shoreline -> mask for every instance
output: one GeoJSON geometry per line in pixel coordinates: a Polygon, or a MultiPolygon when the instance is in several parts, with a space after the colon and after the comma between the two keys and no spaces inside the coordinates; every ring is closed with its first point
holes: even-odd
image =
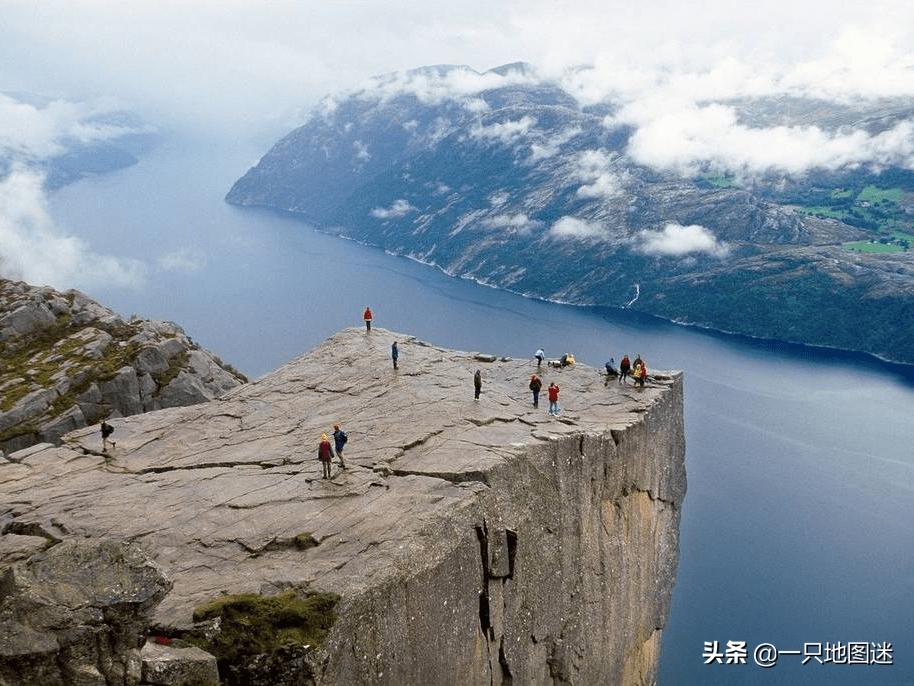
{"type": "Polygon", "coordinates": [[[711,326],[678,319],[671,319],[641,310],[595,303],[579,303],[550,298],[501,286],[476,277],[451,272],[438,264],[412,255],[396,252],[377,244],[359,239],[341,232],[344,227],[334,230],[309,219],[305,213],[292,210],[286,210],[264,205],[233,202],[226,196],[223,201],[237,208],[264,211],[293,219],[317,233],[349,241],[370,248],[380,250],[391,256],[408,260],[435,269],[448,277],[470,281],[480,286],[497,290],[529,299],[551,304],[603,311],[617,315],[624,313],[652,321],[691,329],[714,337],[740,341],[755,347],[777,347],[798,352],[812,352],[850,359],[862,359],[869,363],[889,368],[914,382],[914,362],[906,362],[890,358],[865,350],[843,348],[824,344],[772,338],[718,328],[711,326]]]}

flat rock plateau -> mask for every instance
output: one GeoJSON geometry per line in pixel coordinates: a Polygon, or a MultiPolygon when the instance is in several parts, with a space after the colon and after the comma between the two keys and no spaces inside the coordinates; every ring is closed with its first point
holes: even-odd
{"type": "Polygon", "coordinates": [[[541,407],[533,409],[528,383],[536,363],[499,357],[493,363],[381,329],[348,329],[276,371],[208,402],[112,420],[118,437],[116,450],[104,457],[96,428],[79,429],[64,436],[61,445],[40,444],[12,454],[0,466],[0,684],[215,683],[214,656],[223,684],[652,684],[678,560],[678,528],[685,481],[681,374],[658,372],[643,389],[604,383],[599,371],[584,365],[543,371],[541,407]],[[322,479],[317,442],[337,422],[348,432],[344,470],[335,459],[331,479],[322,479]],[[559,417],[548,416],[545,387],[554,380],[561,388],[559,417]],[[400,341],[400,370],[393,370],[388,354],[393,340],[400,341]],[[474,402],[472,376],[479,368],[483,377],[482,399],[474,402]]]}

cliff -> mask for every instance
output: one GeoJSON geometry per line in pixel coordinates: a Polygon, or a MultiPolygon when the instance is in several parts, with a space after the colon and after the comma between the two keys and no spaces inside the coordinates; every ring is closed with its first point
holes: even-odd
{"type": "Polygon", "coordinates": [[[173,323],[139,319],[128,321],[78,291],[60,292],[0,278],[0,451],[10,452],[41,442],[57,442],[63,434],[113,416],[125,416],[167,407],[187,405],[209,400],[246,380],[244,376],[192,342],[182,329],[173,323]]]}
{"type": "MultiPolygon", "coordinates": [[[[643,389],[604,384],[598,370],[584,366],[543,371],[544,384],[559,383],[563,410],[558,419],[532,408],[527,384],[534,366],[527,360],[479,361],[473,354],[447,350],[392,332],[349,329],[281,369],[210,402],[114,420],[120,441],[109,459],[100,455],[97,432],[82,429],[64,436],[62,446],[35,446],[0,464],[0,561],[17,592],[0,599],[0,635],[34,635],[33,643],[0,641],[0,681],[14,669],[30,683],[57,684],[76,671],[127,674],[127,684],[153,672],[152,644],[147,644],[138,670],[140,639],[123,640],[117,659],[68,649],[66,632],[9,608],[49,564],[68,545],[125,545],[121,565],[141,549],[148,558],[132,564],[138,596],[128,608],[146,612],[146,632],[172,637],[174,652],[203,649],[217,657],[223,683],[296,684],[653,684],[677,563],[680,508],[685,490],[681,375],[660,373],[643,389]],[[324,481],[316,455],[318,436],[338,422],[348,431],[345,471],[334,464],[332,478],[324,481]],[[472,373],[480,368],[484,387],[479,403],[472,400],[472,373]],[[400,370],[392,370],[388,355],[392,340],[400,340],[400,370]]],[[[90,587],[81,606],[103,605],[108,595],[90,587]]],[[[110,635],[111,624],[97,619],[95,630],[110,635]]]]}

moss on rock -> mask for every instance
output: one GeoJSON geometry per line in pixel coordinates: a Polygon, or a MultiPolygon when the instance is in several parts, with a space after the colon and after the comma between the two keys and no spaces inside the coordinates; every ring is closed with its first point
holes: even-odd
{"type": "Polygon", "coordinates": [[[186,637],[189,642],[213,654],[222,665],[234,663],[240,659],[249,656],[273,653],[284,646],[295,645],[316,647],[320,645],[337,618],[336,607],[340,599],[339,595],[328,593],[311,593],[301,596],[294,591],[288,591],[277,595],[269,596],[254,594],[231,595],[219,598],[196,608],[193,614],[195,623],[220,617],[219,631],[212,635],[193,634],[186,637]]]}

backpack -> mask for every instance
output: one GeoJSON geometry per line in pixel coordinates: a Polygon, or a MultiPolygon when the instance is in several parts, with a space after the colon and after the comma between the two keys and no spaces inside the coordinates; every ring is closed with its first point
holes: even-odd
{"type": "Polygon", "coordinates": [[[344,433],[341,429],[339,438],[340,438],[342,444],[345,445],[348,441],[348,436],[345,431],[344,433]]]}
{"type": "Polygon", "coordinates": [[[106,423],[103,423],[101,429],[102,437],[106,438],[114,432],[114,428],[110,425],[106,423]]]}

